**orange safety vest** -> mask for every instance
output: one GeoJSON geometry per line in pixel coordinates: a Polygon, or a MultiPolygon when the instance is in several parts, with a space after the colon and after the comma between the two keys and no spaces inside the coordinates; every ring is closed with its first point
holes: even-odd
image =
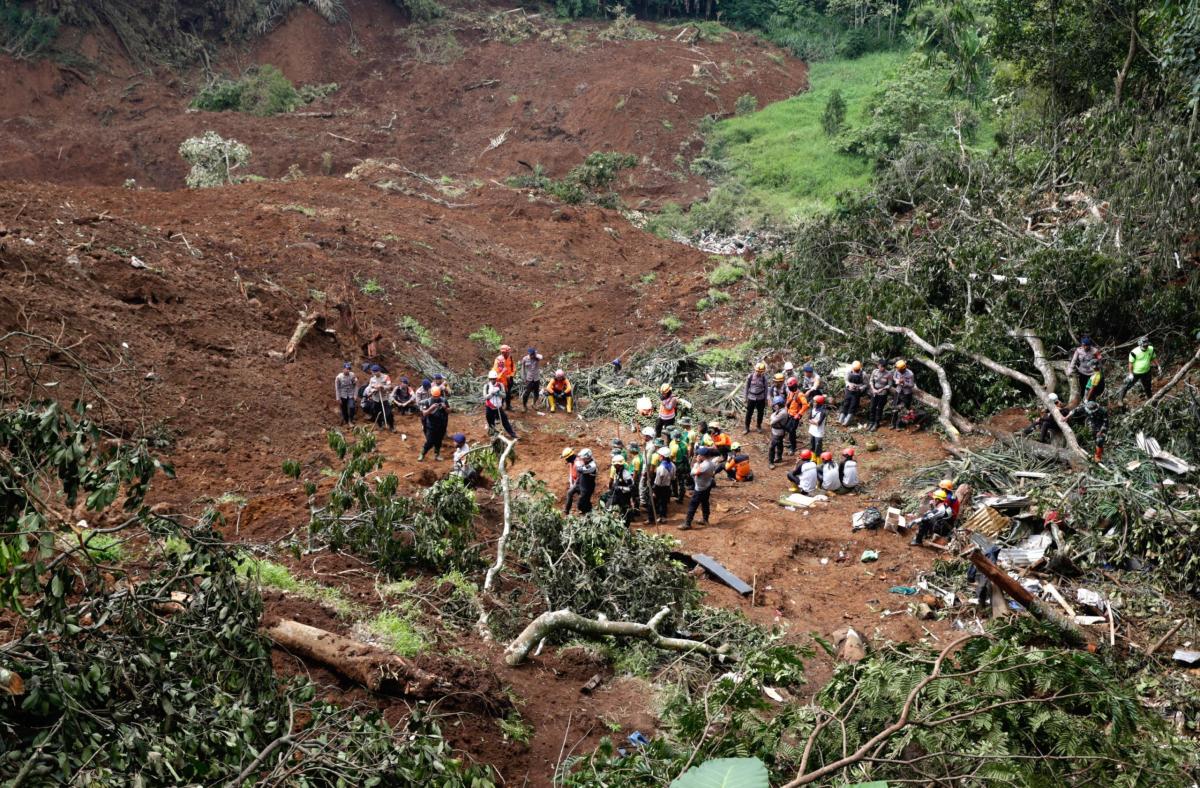
{"type": "Polygon", "coordinates": [[[749,457],[744,455],[739,455],[746,458],[739,461],[732,457],[726,464],[726,471],[735,471],[735,479],[738,481],[745,481],[751,477],[751,470],[749,457]]]}
{"type": "Polygon", "coordinates": [[[557,394],[569,394],[572,390],[572,386],[569,379],[564,378],[562,379],[552,378],[547,387],[550,392],[557,394]]]}
{"type": "Polygon", "coordinates": [[[661,419],[674,419],[676,412],[676,406],[677,400],[673,394],[660,400],[659,415],[661,419]]]}
{"type": "Polygon", "coordinates": [[[788,414],[793,418],[799,419],[809,409],[809,404],[804,394],[800,390],[789,391],[786,406],[788,414]]]}
{"type": "Polygon", "coordinates": [[[496,357],[494,364],[494,369],[497,373],[499,379],[505,386],[515,376],[515,362],[511,355],[506,358],[502,353],[496,357]]]}
{"type": "Polygon", "coordinates": [[[719,449],[722,448],[729,448],[732,444],[732,439],[727,433],[721,432],[713,437],[713,445],[719,449]]]}

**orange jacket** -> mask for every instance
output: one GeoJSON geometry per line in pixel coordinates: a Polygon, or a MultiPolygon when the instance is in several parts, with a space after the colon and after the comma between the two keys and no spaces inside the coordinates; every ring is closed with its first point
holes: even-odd
{"type": "Polygon", "coordinates": [[[788,392],[786,406],[788,414],[793,418],[800,419],[809,408],[809,404],[807,399],[801,391],[797,390],[788,392]]]}
{"type": "Polygon", "coordinates": [[[507,386],[515,374],[515,361],[511,355],[507,357],[500,353],[495,359],[493,368],[496,372],[501,383],[507,386]]]}
{"type": "Polygon", "coordinates": [[[713,445],[719,449],[732,447],[732,438],[726,432],[719,432],[717,435],[713,436],[713,445]]]}
{"type": "Polygon", "coordinates": [[[750,460],[748,456],[743,454],[738,454],[731,457],[726,464],[726,471],[735,471],[735,479],[738,481],[747,481],[751,476],[750,460]]]}
{"type": "Polygon", "coordinates": [[[570,394],[573,389],[572,385],[567,378],[560,379],[552,378],[547,385],[547,390],[555,394],[570,394]]]}

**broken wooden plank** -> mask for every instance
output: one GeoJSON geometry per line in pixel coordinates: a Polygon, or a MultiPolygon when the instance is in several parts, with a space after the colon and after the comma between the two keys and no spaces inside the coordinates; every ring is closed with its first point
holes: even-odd
{"type": "Polygon", "coordinates": [[[580,688],[580,692],[586,695],[592,694],[600,685],[603,681],[602,674],[596,673],[580,688]]]}
{"type": "Polygon", "coordinates": [[[697,565],[703,568],[718,581],[728,586],[743,596],[751,595],[753,588],[731,572],[714,558],[705,554],[692,554],[691,558],[697,565]]]}

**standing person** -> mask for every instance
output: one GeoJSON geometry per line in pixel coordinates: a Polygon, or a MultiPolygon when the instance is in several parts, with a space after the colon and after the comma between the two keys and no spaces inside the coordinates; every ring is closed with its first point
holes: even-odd
{"type": "Polygon", "coordinates": [[[471,449],[463,433],[456,433],[450,437],[455,447],[452,457],[453,468],[451,474],[461,477],[467,486],[474,487],[480,480],[480,472],[468,463],[467,459],[471,449]]]}
{"type": "Polygon", "coordinates": [[[904,415],[912,406],[913,396],[915,388],[915,378],[904,359],[899,359],[895,365],[895,371],[892,376],[892,383],[894,390],[894,409],[892,421],[892,430],[899,430],[901,421],[904,415]]]}
{"type": "Polygon", "coordinates": [[[448,404],[453,393],[453,390],[443,374],[439,372],[433,375],[431,386],[435,386],[441,389],[443,398],[445,398],[448,404]]]}
{"type": "Polygon", "coordinates": [[[598,470],[590,449],[584,448],[579,453],[576,463],[578,475],[579,502],[578,507],[579,513],[585,515],[592,511],[592,497],[596,488],[597,474],[598,470]]]}
{"type": "Polygon", "coordinates": [[[499,355],[495,358],[492,370],[497,373],[496,381],[503,389],[503,408],[511,411],[512,389],[512,383],[516,372],[515,361],[512,357],[510,345],[504,344],[499,347],[499,355]]]}
{"type": "Polygon", "coordinates": [[[874,432],[879,428],[890,392],[892,378],[887,369],[887,363],[882,357],[876,360],[876,368],[871,374],[868,385],[868,391],[870,395],[870,406],[868,431],[874,432]]]}
{"type": "Polygon", "coordinates": [[[790,454],[795,455],[797,450],[797,431],[802,419],[809,408],[808,400],[800,389],[800,384],[797,378],[792,377],[787,380],[786,406],[789,417],[787,424],[787,432],[790,454]]]}
{"type": "Polygon", "coordinates": [[[677,468],[672,460],[671,448],[667,447],[658,448],[656,453],[660,460],[654,470],[652,483],[653,497],[653,507],[656,518],[659,522],[664,522],[668,515],[668,505],[670,500],[677,468]]]}
{"type": "Polygon", "coordinates": [[[424,415],[425,410],[428,408],[432,397],[431,391],[432,387],[432,381],[427,378],[422,380],[421,385],[414,392],[414,402],[421,424],[424,438],[428,438],[429,432],[429,428],[428,421],[424,415]]]}
{"type": "Polygon", "coordinates": [[[536,408],[540,393],[541,362],[543,358],[534,347],[529,347],[526,355],[521,359],[520,366],[521,378],[523,382],[522,403],[523,411],[528,411],[528,401],[532,397],[536,408]]]}
{"type": "Polygon", "coordinates": [[[612,470],[609,488],[609,498],[610,506],[618,510],[622,516],[627,526],[631,523],[635,512],[632,505],[635,484],[634,475],[627,466],[625,458],[620,455],[614,455],[612,461],[612,470]]]}
{"type": "Polygon", "coordinates": [[[849,426],[859,407],[860,400],[867,389],[866,375],[863,371],[863,363],[855,359],[845,377],[845,392],[840,414],[839,421],[843,426],[849,426]]]}
{"type": "Polygon", "coordinates": [[[773,377],[771,384],[768,391],[768,400],[773,403],[775,399],[787,396],[786,377],[781,373],[776,373],[773,377]]]}
{"type": "Polygon", "coordinates": [[[441,447],[447,433],[449,409],[441,388],[436,386],[430,389],[430,398],[428,406],[421,413],[427,426],[425,443],[418,458],[418,462],[423,462],[431,448],[434,452],[434,459],[440,461],[441,447]]]}
{"type": "Polygon", "coordinates": [[[789,417],[785,406],[787,402],[783,396],[778,396],[773,399],[773,408],[770,420],[770,440],[768,456],[769,469],[774,469],[777,463],[783,462],[784,440],[787,433],[787,421],[789,417]]]}
{"type": "Polygon", "coordinates": [[[745,424],[744,435],[749,433],[753,414],[757,413],[757,420],[756,429],[761,432],[768,392],[768,382],[766,374],[767,365],[763,362],[759,362],[748,376],[745,383],[744,395],[746,401],[745,424]]]}
{"type": "Polygon", "coordinates": [[[825,452],[820,455],[822,460],[820,486],[825,490],[831,492],[839,491],[842,487],[839,466],[833,462],[833,456],[832,452],[825,452]]]}
{"type": "Polygon", "coordinates": [[[715,483],[715,475],[717,471],[717,466],[709,457],[715,451],[708,447],[699,447],[696,452],[696,458],[691,467],[690,471],[693,482],[693,488],[687,511],[685,522],[678,527],[682,530],[691,530],[697,510],[702,513],[702,525],[708,526],[710,515],[710,500],[712,489],[715,483]]]}
{"type": "Polygon", "coordinates": [[[805,450],[800,453],[798,461],[792,471],[788,472],[787,477],[794,487],[805,495],[811,496],[815,493],[818,483],[818,468],[815,462],[813,453],[809,450],[805,450]]]}
{"type": "Polygon", "coordinates": [[[674,394],[670,383],[663,383],[660,387],[660,400],[656,425],[654,429],[655,438],[663,433],[664,428],[674,426],[678,404],[678,399],[674,394]]]}
{"type": "MultiPolygon", "coordinates": [[[[645,475],[646,462],[642,452],[642,446],[636,441],[631,440],[628,444],[626,450],[626,467],[631,475],[633,487],[631,498],[631,508],[636,510],[642,505],[646,505],[649,499],[649,490],[645,475]]],[[[647,515],[649,523],[654,524],[653,511],[649,511],[647,515]]]]}
{"type": "Polygon", "coordinates": [[[810,450],[815,454],[821,454],[826,422],[827,412],[825,405],[826,399],[824,394],[818,394],[813,400],[814,405],[811,412],[809,420],[810,450]]]}
{"type": "Polygon", "coordinates": [[[795,372],[795,365],[790,361],[785,361],[781,373],[784,379],[786,379],[794,376],[795,372]]]}
{"type": "Polygon", "coordinates": [[[859,478],[857,461],[854,459],[856,450],[852,447],[848,447],[842,450],[842,458],[838,466],[838,470],[841,486],[848,491],[852,491],[856,489],[860,482],[859,478]]]}
{"type": "Polygon", "coordinates": [[[577,457],[576,453],[572,447],[567,447],[562,450],[561,456],[568,468],[568,485],[565,498],[564,514],[569,515],[575,499],[580,493],[579,482],[579,473],[576,461],[577,457]]]}
{"type": "Polygon", "coordinates": [[[814,397],[822,392],[822,380],[820,375],[814,371],[814,367],[810,364],[805,364],[802,369],[802,375],[800,379],[800,384],[806,398],[811,401],[814,397]]]}
{"type": "Polygon", "coordinates": [[[668,448],[671,453],[671,458],[675,471],[672,484],[677,502],[682,503],[685,496],[689,475],[685,472],[688,468],[690,449],[686,430],[681,426],[673,430],[668,448]]]}
{"type": "Polygon", "coordinates": [[[505,402],[506,390],[500,382],[498,372],[494,369],[488,373],[488,380],[485,384],[484,393],[484,403],[486,420],[489,433],[497,432],[496,421],[500,421],[504,430],[510,437],[515,439],[516,435],[503,408],[505,402]]]}
{"type": "Polygon", "coordinates": [[[547,395],[549,410],[553,412],[560,407],[565,409],[566,413],[571,414],[573,409],[573,387],[562,369],[557,369],[547,387],[547,395]]]}
{"type": "Polygon", "coordinates": [[[1106,377],[1104,368],[1103,357],[1098,351],[1094,357],[1095,366],[1091,375],[1087,380],[1085,385],[1083,398],[1085,402],[1090,401],[1094,401],[1098,402],[1104,391],[1106,386],[1106,377]]]}
{"type": "Polygon", "coordinates": [[[1108,413],[1106,407],[1094,400],[1084,400],[1083,407],[1087,423],[1093,434],[1095,448],[1093,458],[1096,463],[1102,462],[1106,439],[1108,423],[1108,413]]]}
{"type": "Polygon", "coordinates": [[[356,399],[358,384],[357,378],[354,373],[350,362],[344,362],[342,371],[335,377],[335,396],[339,404],[340,412],[343,425],[349,426],[353,423],[356,412],[356,399]]]}
{"type": "Polygon", "coordinates": [[[1137,340],[1137,344],[1128,356],[1128,374],[1125,382],[1119,393],[1119,399],[1122,403],[1129,390],[1136,384],[1140,383],[1145,398],[1149,399],[1152,394],[1152,378],[1151,365],[1155,367],[1157,374],[1161,375],[1161,365],[1157,359],[1154,347],[1150,345],[1147,337],[1143,336],[1137,340]]]}
{"type": "Polygon", "coordinates": [[[1075,375],[1078,382],[1079,390],[1082,396],[1089,380],[1095,371],[1097,364],[1096,360],[1098,353],[1093,341],[1089,336],[1082,336],[1080,344],[1075,350],[1068,364],[1067,375],[1075,375]]]}

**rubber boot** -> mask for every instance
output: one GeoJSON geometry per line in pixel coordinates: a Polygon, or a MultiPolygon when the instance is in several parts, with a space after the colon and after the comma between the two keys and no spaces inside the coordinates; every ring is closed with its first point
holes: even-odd
{"type": "Polygon", "coordinates": [[[426,456],[425,452],[421,452],[419,456],[417,461],[420,462],[424,462],[426,457],[426,456]]]}
{"type": "Polygon", "coordinates": [[[1094,461],[1098,463],[1102,462],[1103,451],[1103,447],[1096,447],[1094,454],[1094,461]]]}

